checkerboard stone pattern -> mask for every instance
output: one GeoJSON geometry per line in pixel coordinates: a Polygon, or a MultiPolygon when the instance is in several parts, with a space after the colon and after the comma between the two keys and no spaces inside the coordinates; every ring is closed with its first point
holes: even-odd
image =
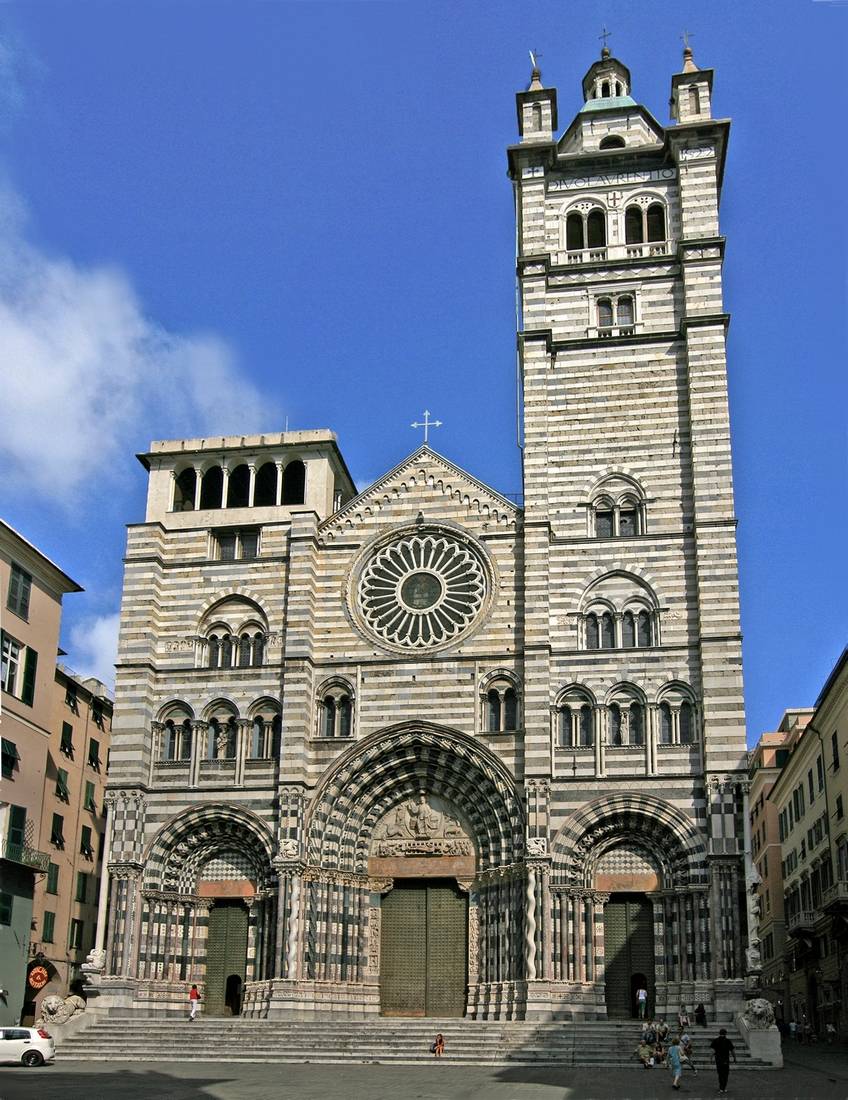
{"type": "Polygon", "coordinates": [[[584,79],[584,107],[558,140],[556,94],[537,73],[517,98],[520,140],[508,150],[518,224],[519,354],[524,496],[520,507],[425,445],[358,495],[329,431],[158,442],[144,458],[150,483],[145,521],[129,526],[110,776],[109,923],[100,1004],[176,1009],[189,982],[204,983],[209,914],[217,891],[249,908],[244,1015],[379,1013],[381,903],[398,875],[455,877],[468,898],[468,1014],[483,1018],[605,1016],[604,874],[653,874],[654,1006],[661,1013],[701,1001],[715,1017],[729,1019],[742,995],[745,933],[738,900],[744,877],[745,751],[734,512],[727,394],[719,200],[729,122],[712,118],[712,74],[688,60],[672,81],[673,126],[663,127],[631,97],[629,70],[605,52],[584,79]],[[372,833],[394,808],[423,796],[455,809],[474,845],[470,871],[426,855],[427,812],[392,840],[400,861],[388,872],[373,863],[372,833]],[[297,460],[306,468],[303,500],[262,497],[256,488],[297,460]],[[238,507],[206,507],[206,475],[247,494],[238,507]],[[207,639],[261,634],[261,661],[237,646],[224,661],[207,639]],[[415,615],[449,614],[454,592],[463,621],[434,634],[415,615]],[[175,714],[186,749],[168,760],[163,724],[175,714]],[[424,557],[436,546],[454,546],[441,576],[424,557]],[[417,550],[405,585],[404,546],[417,550]],[[473,598],[461,571],[473,562],[473,598]]]}

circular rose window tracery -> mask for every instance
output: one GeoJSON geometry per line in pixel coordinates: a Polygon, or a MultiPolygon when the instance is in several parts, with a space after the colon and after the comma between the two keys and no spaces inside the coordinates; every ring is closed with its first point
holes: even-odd
{"type": "Polygon", "coordinates": [[[480,610],[487,592],[487,575],[482,561],[472,547],[450,534],[438,532],[402,536],[381,547],[366,564],[361,574],[358,587],[359,608],[369,628],[384,641],[397,646],[420,649],[441,645],[451,641],[465,631],[480,610]]]}

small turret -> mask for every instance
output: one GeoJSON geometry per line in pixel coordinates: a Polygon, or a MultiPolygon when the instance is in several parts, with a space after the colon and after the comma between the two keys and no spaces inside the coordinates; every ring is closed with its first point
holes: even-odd
{"type": "Polygon", "coordinates": [[[713,69],[700,70],[695,63],[688,36],[684,34],[683,68],[681,72],[673,75],[670,105],[670,116],[676,123],[686,123],[695,122],[711,118],[711,96],[713,76],[713,69]]]}
{"type": "Polygon", "coordinates": [[[541,72],[535,56],[531,53],[532,67],[530,84],[525,91],[516,94],[519,133],[523,143],[536,142],[551,142],[558,125],[556,89],[545,89],[541,81],[541,72]]]}
{"type": "Polygon", "coordinates": [[[601,52],[601,59],[593,64],[584,76],[582,84],[584,99],[588,105],[591,101],[593,106],[604,105],[592,102],[599,100],[621,99],[630,95],[631,77],[629,69],[613,56],[605,45],[601,52]]]}

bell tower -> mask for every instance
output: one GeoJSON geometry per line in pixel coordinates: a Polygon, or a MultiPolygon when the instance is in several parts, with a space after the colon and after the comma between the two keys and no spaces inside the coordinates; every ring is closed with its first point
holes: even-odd
{"type": "Polygon", "coordinates": [[[681,72],[671,78],[671,126],[665,127],[634,97],[630,70],[605,47],[582,79],[582,104],[562,134],[556,132],[556,93],[544,88],[539,70],[517,98],[521,141],[507,150],[517,218],[518,349],[524,480],[526,763],[528,776],[550,774],[552,831],[593,800],[621,798],[644,785],[698,829],[712,863],[701,972],[722,983],[730,1000],[741,989],[743,929],[734,899],[741,872],[743,792],[746,759],[725,339],[728,322],[721,293],[724,246],[718,214],[730,122],[712,117],[712,71],[698,69],[687,44],[681,72]],[[528,141],[530,108],[541,102],[543,123],[528,141]]]}

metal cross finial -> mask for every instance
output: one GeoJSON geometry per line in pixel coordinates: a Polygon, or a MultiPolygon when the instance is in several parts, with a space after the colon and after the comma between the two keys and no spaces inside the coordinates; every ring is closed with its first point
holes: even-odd
{"type": "Polygon", "coordinates": [[[428,444],[429,432],[430,428],[436,428],[441,427],[443,423],[439,420],[430,420],[430,413],[426,408],[423,413],[423,422],[414,422],[410,425],[413,429],[424,428],[424,445],[428,444]]]}
{"type": "Polygon", "coordinates": [[[599,35],[599,39],[603,41],[603,47],[607,49],[607,39],[611,36],[611,32],[608,32],[604,25],[601,35],[599,35]]]}
{"type": "Polygon", "coordinates": [[[539,65],[538,64],[539,59],[544,55],[535,48],[529,51],[531,62],[533,69],[538,69],[539,65]]]}
{"type": "Polygon", "coordinates": [[[681,36],[685,49],[690,49],[690,38],[694,36],[691,32],[684,30],[681,36]]]}

